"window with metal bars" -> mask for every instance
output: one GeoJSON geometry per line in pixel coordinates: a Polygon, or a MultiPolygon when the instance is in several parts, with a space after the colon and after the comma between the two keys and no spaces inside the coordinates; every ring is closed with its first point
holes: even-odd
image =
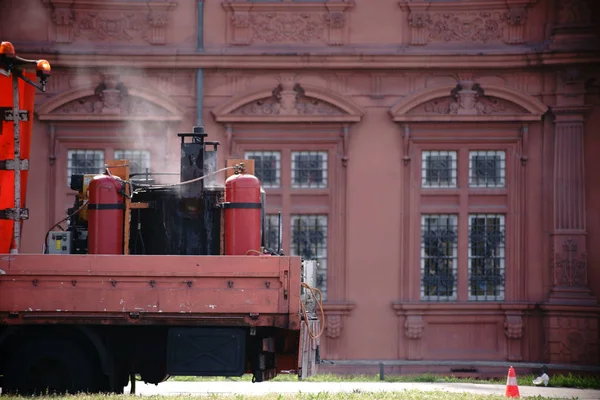
{"type": "Polygon", "coordinates": [[[70,149],[67,154],[67,185],[70,186],[72,175],[89,174],[95,174],[102,173],[104,168],[104,150],[76,149],[70,149]]]}
{"type": "Polygon", "coordinates": [[[150,169],[151,163],[150,164],[151,157],[150,152],[146,150],[116,150],[114,154],[114,159],[125,159],[129,161],[130,170],[130,174],[135,174],[144,173],[150,169]]]}
{"type": "Polygon", "coordinates": [[[317,287],[322,293],[324,301],[327,297],[327,255],[328,233],[328,217],[325,215],[291,215],[291,233],[290,254],[294,256],[301,256],[304,260],[317,260],[317,287]]]}
{"type": "Polygon", "coordinates": [[[255,175],[259,180],[264,188],[276,188],[280,187],[281,159],[281,153],[278,151],[251,151],[245,153],[245,159],[254,160],[255,175]]]}
{"type": "Polygon", "coordinates": [[[427,188],[453,188],[457,187],[457,151],[423,151],[422,156],[422,187],[427,188]]]}
{"type": "Polygon", "coordinates": [[[456,300],[457,280],[457,215],[430,214],[421,216],[421,299],[429,301],[445,301],[456,300]]]}
{"type": "Polygon", "coordinates": [[[279,246],[279,234],[280,236],[279,227],[279,214],[266,214],[265,239],[265,247],[270,250],[277,251],[279,246]]]}
{"type": "Polygon", "coordinates": [[[474,214],[469,216],[469,280],[468,284],[469,300],[504,300],[505,256],[505,215],[493,214],[474,214]]]}
{"type": "Polygon", "coordinates": [[[328,182],[328,153],[323,151],[302,151],[300,152],[292,152],[292,164],[291,168],[292,188],[327,188],[328,182]]]}
{"type": "Polygon", "coordinates": [[[504,151],[471,151],[469,154],[469,186],[472,187],[498,188],[505,187],[506,161],[506,155],[504,151]]]}

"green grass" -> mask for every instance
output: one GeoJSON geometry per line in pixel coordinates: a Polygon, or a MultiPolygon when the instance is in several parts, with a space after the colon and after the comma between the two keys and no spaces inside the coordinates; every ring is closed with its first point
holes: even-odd
{"type": "MultiPolygon", "coordinates": [[[[385,382],[417,382],[468,383],[491,384],[506,384],[506,378],[491,379],[460,378],[453,376],[444,376],[432,374],[424,374],[420,375],[387,375],[383,378],[385,382]]],[[[588,376],[578,376],[571,374],[566,375],[552,375],[548,387],[559,387],[585,389],[600,389],[600,377],[588,376]]],[[[379,375],[347,375],[321,374],[305,379],[305,381],[316,382],[374,382],[379,381],[379,375]]],[[[251,381],[251,375],[244,375],[241,377],[234,377],[230,378],[218,377],[173,377],[169,380],[180,381],[195,381],[199,382],[216,381],[251,381]]],[[[519,386],[533,386],[532,382],[536,376],[532,375],[518,375],[517,379],[519,386]]],[[[281,382],[293,382],[298,380],[297,376],[292,374],[289,375],[283,374],[278,376],[272,381],[281,382]]]]}
{"type": "MultiPolygon", "coordinates": [[[[143,400],[190,400],[194,399],[211,400],[322,400],[506,400],[504,396],[474,394],[466,393],[451,393],[440,391],[425,391],[412,390],[408,391],[388,393],[376,392],[371,393],[358,391],[351,393],[344,393],[332,394],[328,393],[306,394],[273,394],[256,396],[236,395],[229,396],[217,395],[211,395],[193,396],[189,395],[149,396],[144,396],[143,400]]],[[[132,399],[127,395],[123,395],[119,396],[115,395],[108,396],[100,395],[77,395],[75,396],[48,396],[38,397],[35,399],[72,400],[123,400],[132,399]]],[[[553,398],[537,396],[535,397],[528,397],[528,399],[539,400],[556,400],[553,398]]],[[[4,399],[9,400],[23,400],[26,398],[6,396],[4,399]]]]}

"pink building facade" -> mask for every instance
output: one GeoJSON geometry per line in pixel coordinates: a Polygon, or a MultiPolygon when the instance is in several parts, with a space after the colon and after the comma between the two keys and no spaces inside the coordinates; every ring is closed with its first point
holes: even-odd
{"type": "Polygon", "coordinates": [[[178,132],[190,132],[193,125],[203,124],[211,139],[221,141],[220,165],[228,158],[252,158],[266,191],[270,242],[277,243],[277,214],[283,213],[283,252],[318,260],[326,320],[320,357],[337,363],[321,367],[334,371],[361,370],[358,360],[398,362],[405,371],[427,368],[447,370],[454,361],[599,365],[600,311],[600,180],[595,176],[600,148],[600,61],[597,1],[581,0],[326,0],[185,0],[145,1],[11,0],[3,2],[0,23],[1,39],[13,42],[21,55],[47,58],[54,68],[47,92],[38,95],[29,189],[30,219],[24,223],[23,252],[40,253],[46,230],[64,217],[76,194],[69,188],[70,173],[96,173],[108,159],[129,158],[139,173],[145,170],[179,172],[178,132]]]}

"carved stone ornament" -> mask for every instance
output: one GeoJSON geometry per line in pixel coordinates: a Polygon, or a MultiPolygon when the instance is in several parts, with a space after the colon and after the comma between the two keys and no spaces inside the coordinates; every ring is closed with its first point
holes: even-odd
{"type": "Polygon", "coordinates": [[[54,110],[54,114],[64,114],[73,116],[94,114],[99,115],[149,116],[155,117],[166,116],[169,114],[168,110],[139,97],[129,95],[128,90],[116,74],[105,74],[101,83],[96,88],[93,95],[80,98],[67,103],[54,110]]]}
{"type": "Polygon", "coordinates": [[[117,0],[92,0],[84,2],[75,2],[71,0],[42,0],[48,5],[54,25],[52,34],[57,43],[96,42],[145,42],[156,45],[166,44],[166,28],[169,22],[169,15],[177,5],[176,1],[161,1],[153,0],[145,2],[143,7],[138,3],[115,1],[117,0]]]}
{"type": "Polygon", "coordinates": [[[553,245],[551,248],[555,285],[560,287],[583,288],[587,287],[587,257],[586,253],[578,253],[578,247],[577,242],[568,239],[563,242],[562,249],[557,252],[553,245]]]}
{"type": "Polygon", "coordinates": [[[410,315],[406,317],[404,326],[405,328],[405,334],[407,338],[414,340],[420,339],[423,337],[425,324],[422,316],[416,315],[410,315]]]}
{"type": "Polygon", "coordinates": [[[597,314],[600,310],[600,307],[589,307],[588,313],[574,313],[571,311],[564,310],[562,306],[554,305],[545,305],[541,307],[545,311],[544,322],[544,331],[546,334],[546,356],[549,363],[568,363],[588,365],[597,365],[599,353],[599,340],[598,332],[599,330],[597,314]]]}
{"type": "Polygon", "coordinates": [[[590,25],[592,15],[591,8],[591,2],[597,0],[562,0],[558,2],[559,10],[558,14],[559,24],[564,25],[590,25]]]}
{"type": "Polygon", "coordinates": [[[233,111],[233,114],[258,115],[279,115],[283,116],[316,115],[326,116],[327,115],[344,115],[344,111],[330,104],[323,101],[305,96],[304,91],[300,84],[291,84],[288,82],[281,82],[272,92],[271,97],[261,99],[245,105],[233,111]]]}
{"type": "Polygon", "coordinates": [[[504,326],[504,331],[507,338],[512,339],[519,339],[523,336],[524,326],[522,317],[519,315],[507,315],[505,319],[504,326]]]}
{"type": "Polygon", "coordinates": [[[342,315],[330,315],[326,317],[326,337],[332,339],[336,339],[340,337],[342,328],[342,315]]]}
{"type": "Polygon", "coordinates": [[[523,109],[502,99],[486,96],[480,85],[470,80],[463,80],[451,91],[450,96],[431,100],[415,110],[411,111],[413,113],[422,112],[426,114],[451,115],[506,115],[512,113],[524,113],[523,109]]]}
{"type": "Polygon", "coordinates": [[[336,303],[337,302],[329,303],[325,302],[323,305],[325,316],[325,328],[324,335],[329,339],[334,340],[339,338],[342,334],[344,320],[351,312],[354,308],[354,303],[344,303],[346,302],[336,303]]]}
{"type": "Polygon", "coordinates": [[[400,0],[400,7],[405,11],[411,31],[411,45],[426,45],[433,42],[442,43],[458,42],[477,43],[493,43],[520,44],[524,43],[524,28],[527,18],[527,7],[538,0],[506,1],[491,1],[485,4],[474,2],[465,3],[457,0],[453,1],[436,3],[428,2],[412,2],[408,0],[400,0]]]}
{"type": "Polygon", "coordinates": [[[228,16],[228,43],[232,45],[246,45],[261,44],[265,45],[288,44],[325,44],[335,46],[346,44],[348,40],[348,27],[346,13],[350,11],[354,5],[353,1],[331,0],[326,3],[310,2],[303,3],[286,1],[280,2],[268,2],[264,3],[224,1],[222,5],[228,16]]]}

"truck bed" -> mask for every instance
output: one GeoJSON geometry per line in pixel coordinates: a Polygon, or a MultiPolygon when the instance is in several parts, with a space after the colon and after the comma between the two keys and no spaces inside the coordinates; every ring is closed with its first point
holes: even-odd
{"type": "Polygon", "coordinates": [[[0,317],[3,324],[60,323],[182,324],[273,326],[286,329],[300,329],[299,313],[301,264],[300,257],[240,256],[170,256],[118,255],[70,255],[0,254],[0,317]]]}

